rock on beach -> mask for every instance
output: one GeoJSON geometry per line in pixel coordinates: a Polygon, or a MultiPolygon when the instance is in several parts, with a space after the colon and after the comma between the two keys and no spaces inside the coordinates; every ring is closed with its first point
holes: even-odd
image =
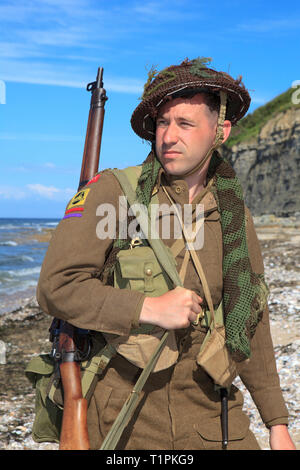
{"type": "MultiPolygon", "coordinates": [[[[297,449],[300,449],[300,389],[299,384],[300,360],[300,319],[299,312],[300,298],[299,289],[300,267],[299,230],[295,223],[282,223],[271,218],[255,222],[264,257],[266,277],[270,288],[270,296],[269,300],[271,329],[277,365],[284,397],[290,414],[289,430],[297,449]]],[[[55,450],[59,446],[54,443],[35,444],[31,436],[31,432],[34,415],[35,392],[24,374],[25,367],[33,356],[50,351],[51,345],[48,338],[51,319],[41,311],[34,296],[23,300],[17,308],[0,316],[0,338],[6,345],[5,363],[0,363],[0,381],[1,385],[0,396],[0,450],[55,450]]],[[[245,394],[244,408],[251,421],[251,428],[257,438],[262,449],[269,449],[269,432],[262,422],[249,393],[244,387],[239,378],[234,382],[245,394]]]]}

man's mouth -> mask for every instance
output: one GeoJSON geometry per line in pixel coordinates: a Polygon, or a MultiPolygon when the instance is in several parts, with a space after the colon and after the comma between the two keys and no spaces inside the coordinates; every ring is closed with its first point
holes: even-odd
{"type": "Polygon", "coordinates": [[[181,153],[181,152],[174,150],[170,150],[163,152],[163,154],[164,158],[168,159],[169,158],[177,158],[175,157],[181,153]]]}

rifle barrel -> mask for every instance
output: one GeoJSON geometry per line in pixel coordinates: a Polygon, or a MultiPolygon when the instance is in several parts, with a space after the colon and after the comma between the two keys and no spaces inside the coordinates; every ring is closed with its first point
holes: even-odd
{"type": "Polygon", "coordinates": [[[87,91],[92,91],[90,107],[84,150],[81,171],[80,180],[78,190],[79,190],[97,173],[99,165],[99,158],[101,146],[105,108],[105,103],[107,100],[106,91],[103,87],[103,68],[98,68],[96,81],[92,82],[87,85],[87,91]]]}

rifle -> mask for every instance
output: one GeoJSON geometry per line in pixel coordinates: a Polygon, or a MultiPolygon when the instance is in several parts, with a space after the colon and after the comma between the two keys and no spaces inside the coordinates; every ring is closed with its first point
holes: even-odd
{"type": "MultiPolygon", "coordinates": [[[[90,350],[89,345],[88,330],[77,328],[66,322],[55,318],[50,328],[50,339],[53,343],[52,355],[59,365],[59,369],[62,383],[64,399],[64,406],[59,448],[61,450],[89,450],[90,446],[87,427],[87,402],[82,393],[80,366],[80,362],[87,358],[90,350]]],[[[87,91],[92,91],[89,114],[78,191],[98,172],[104,117],[104,107],[107,99],[106,92],[103,86],[103,68],[98,68],[96,81],[87,85],[87,91]]]]}

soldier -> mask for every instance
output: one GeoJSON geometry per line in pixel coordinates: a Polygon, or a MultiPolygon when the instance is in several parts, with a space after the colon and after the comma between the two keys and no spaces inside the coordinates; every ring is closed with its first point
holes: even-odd
{"type": "MultiPolygon", "coordinates": [[[[190,250],[186,238],[176,236],[173,222],[179,215],[173,211],[159,218],[159,234],[168,218],[170,225],[170,236],[162,239],[175,258],[176,266],[184,287],[174,288],[142,237],[133,240],[128,230],[125,237],[120,236],[121,218],[120,198],[123,192],[113,172],[109,170],[100,173],[68,203],[65,215],[54,233],[42,267],[37,294],[39,303],[45,312],[81,328],[103,333],[107,341],[116,347],[117,352],[98,381],[88,407],[88,427],[92,449],[99,448],[138,378],[157,340],[166,328],[172,333],[143,390],[141,399],[118,444],[117,449],[222,449],[221,408],[219,388],[202,363],[201,351],[213,317],[220,311],[225,323],[226,341],[222,353],[229,355],[235,370],[250,392],[264,423],[270,430],[271,449],[295,449],[287,429],[288,414],[279,384],[270,332],[262,259],[250,212],[245,206],[240,185],[231,166],[218,153],[217,148],[228,139],[231,129],[247,112],[251,98],[241,81],[207,67],[207,61],[202,59],[186,60],[177,66],[171,66],[159,72],[151,70],[141,101],[133,113],[131,123],[137,135],[151,143],[152,149],[142,166],[132,171],[137,173],[136,199],[140,203],[149,208],[155,198],[158,203],[181,208],[192,206],[194,221],[198,206],[204,208],[203,245],[190,250]],[[103,237],[103,207],[113,207],[116,219],[111,236],[103,237]]],[[[243,411],[243,396],[236,386],[230,385],[234,373],[225,387],[228,391],[228,449],[260,449],[249,427],[249,419],[243,411]]]]}

